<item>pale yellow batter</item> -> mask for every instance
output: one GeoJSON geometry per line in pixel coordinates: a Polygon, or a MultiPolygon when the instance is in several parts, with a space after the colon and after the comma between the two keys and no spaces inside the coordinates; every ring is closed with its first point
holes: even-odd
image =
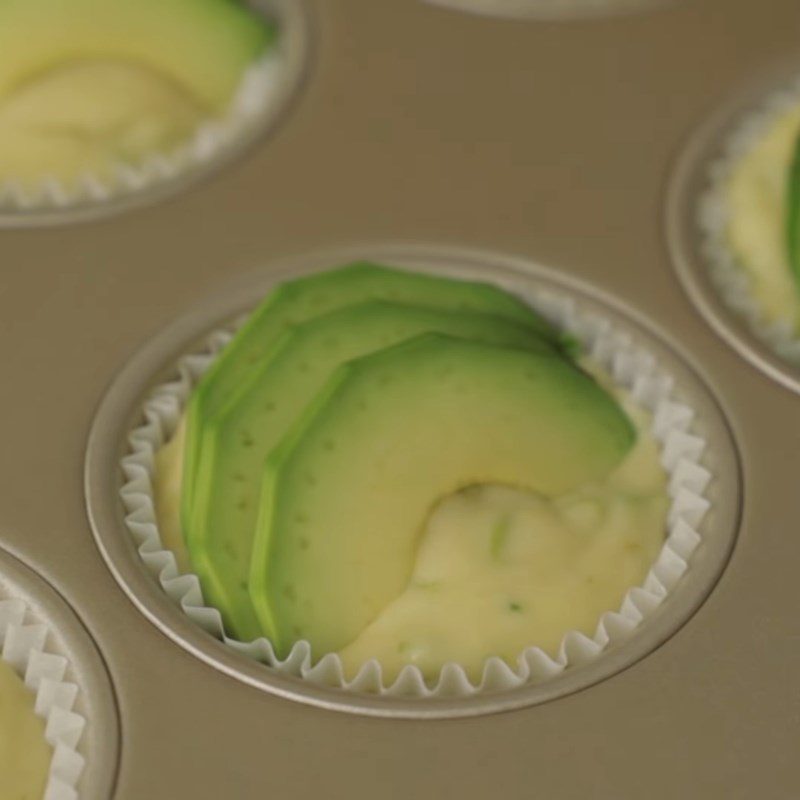
{"type": "Polygon", "coordinates": [[[0,180],[13,179],[28,187],[37,185],[43,176],[55,176],[68,186],[86,172],[102,178],[113,177],[112,166],[119,163],[136,164],[148,155],[167,151],[179,143],[188,140],[205,115],[202,107],[178,85],[145,65],[116,61],[88,60],[65,64],[30,79],[0,100],[0,180]]]}
{"type": "Polygon", "coordinates": [[[800,129],[800,106],[784,113],[740,160],[732,171],[727,188],[728,223],[726,234],[731,248],[750,280],[753,293],[766,319],[773,322],[785,321],[800,327],[800,292],[789,267],[785,235],[788,177],[796,138],[800,129]]]}
{"type": "Polygon", "coordinates": [[[0,660],[0,800],[40,800],[45,792],[52,756],[52,750],[44,738],[45,728],[44,721],[34,714],[34,697],[8,663],[0,660]]]}
{"type": "Polygon", "coordinates": [[[159,531],[163,545],[174,553],[179,568],[183,573],[192,571],[183,536],[180,519],[181,493],[183,470],[183,456],[185,444],[185,415],[181,420],[172,438],[156,453],[155,460],[156,471],[153,480],[153,487],[159,531]]]}
{"type": "MultiPolygon", "coordinates": [[[[592,636],[602,613],[619,608],[628,588],[641,584],[664,542],[668,504],[665,473],[660,464],[658,443],[650,436],[650,417],[634,406],[623,392],[607,387],[618,397],[640,433],[636,445],[616,471],[603,480],[552,500],[506,487],[474,487],[443,499],[429,518],[421,540],[413,574],[406,591],[392,603],[340,654],[351,677],[368,658],[378,658],[389,681],[408,663],[416,664],[432,679],[447,660],[461,663],[473,680],[479,679],[486,656],[499,655],[513,665],[524,648],[535,644],[555,655],[565,632],[576,629],[592,636]]],[[[179,516],[184,429],[182,421],[173,439],[156,454],[155,497],[162,541],[174,552],[183,571],[191,569],[182,538],[179,516]]]]}
{"type": "Polygon", "coordinates": [[[618,609],[628,589],[642,582],[663,544],[668,501],[656,443],[646,433],[646,417],[632,414],[641,433],[633,451],[613,474],[598,484],[588,485],[552,500],[506,487],[476,487],[444,499],[431,515],[421,541],[412,578],[406,591],[384,610],[340,655],[351,676],[369,657],[377,657],[390,681],[406,663],[416,663],[427,677],[434,677],[445,661],[459,662],[473,680],[479,680],[485,659],[497,654],[514,667],[522,650],[535,644],[554,656],[566,631],[577,630],[592,635],[603,612],[618,609]]]}

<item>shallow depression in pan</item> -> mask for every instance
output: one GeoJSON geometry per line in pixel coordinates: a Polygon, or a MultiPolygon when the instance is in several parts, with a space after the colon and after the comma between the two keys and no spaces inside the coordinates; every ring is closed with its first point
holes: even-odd
{"type": "Polygon", "coordinates": [[[689,298],[712,329],[741,356],[772,379],[790,390],[800,393],[800,341],[780,324],[770,324],[763,317],[732,254],[713,240],[719,239],[721,186],[728,171],[764,128],[788,105],[800,105],[800,65],[795,61],[769,70],[727,98],[692,132],[677,158],[667,187],[664,217],[666,239],[674,268],[689,298]]]}
{"type": "Polygon", "coordinates": [[[346,249],[295,259],[247,276],[179,320],[143,348],[120,373],[100,406],[88,442],[85,478],[86,499],[95,538],[113,574],[138,608],[158,627],[187,650],[226,673],[259,688],[305,702],[350,712],[400,717],[444,717],[488,713],[542,702],[584,688],[631,665],[665,641],[694,613],[710,591],[728,560],[738,526],[741,491],[738,457],[727,424],[716,403],[696,374],[630,311],[626,311],[598,291],[524,260],[495,254],[440,247],[389,245],[346,249]],[[292,276],[363,258],[412,269],[471,279],[491,280],[526,299],[551,294],[609,322],[624,339],[649,354],[667,370],[674,384],[673,395],[696,411],[692,429],[707,442],[703,463],[715,478],[705,492],[711,508],[702,523],[702,540],[678,585],[625,642],[611,645],[589,663],[571,666],[547,682],[496,692],[485,690],[466,698],[404,698],[331,688],[278,671],[239,654],[196,625],[164,591],[144,563],[124,521],[125,511],[119,492],[125,479],[118,465],[129,449],[128,434],[140,421],[143,401],[156,386],[174,377],[178,358],[195,351],[210,332],[225,326],[255,305],[273,285],[292,276]]]}
{"type": "MultiPolygon", "coordinates": [[[[58,711],[61,718],[56,721],[48,711],[48,730],[62,729],[58,740],[67,743],[85,761],[74,789],[80,798],[111,798],[116,779],[119,756],[119,726],[114,692],[103,660],[90,636],[66,601],[40,576],[16,557],[0,547],[0,601],[21,601],[11,616],[4,615],[4,623],[11,623],[5,631],[4,657],[10,657],[13,664],[29,646],[32,651],[45,654],[45,659],[55,656],[66,660],[66,672],[56,679],[67,693],[71,684],[78,687],[70,706],[64,704],[64,696],[53,704],[60,709],[71,709],[70,713],[58,711]],[[19,632],[13,644],[9,639],[9,630],[16,624],[19,632]],[[38,627],[43,637],[33,635],[38,627]]],[[[63,791],[72,796],[75,764],[71,762],[75,755],[64,759],[63,754],[59,757],[60,763],[51,774],[64,782],[58,790],[51,786],[54,796],[65,796],[57,792],[63,791]]],[[[31,671],[52,677],[52,664],[46,667],[41,663],[34,668],[33,658],[28,656],[31,671]]],[[[39,694],[53,691],[52,687],[41,687],[39,694]]]]}
{"type": "Polygon", "coordinates": [[[478,15],[517,19],[542,20],[577,19],[629,14],[647,11],[669,5],[677,0],[422,0],[432,5],[478,15]]]}
{"type": "Polygon", "coordinates": [[[108,187],[88,175],[77,194],[47,182],[34,197],[0,184],[0,229],[70,224],[111,215],[154,202],[184,190],[209,177],[249,151],[281,122],[301,87],[307,73],[311,57],[313,32],[312,17],[305,0],[248,0],[247,4],[260,14],[276,23],[278,30],[276,47],[270,56],[260,61],[244,76],[226,117],[200,125],[194,137],[172,153],[157,154],[135,167],[118,165],[119,178],[108,187]]]}

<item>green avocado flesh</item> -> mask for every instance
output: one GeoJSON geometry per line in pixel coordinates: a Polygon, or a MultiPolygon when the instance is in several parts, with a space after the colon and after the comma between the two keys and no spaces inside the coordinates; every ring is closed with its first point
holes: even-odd
{"type": "Polygon", "coordinates": [[[275,27],[245,7],[225,0],[1,0],[0,5],[0,100],[19,86],[63,64],[92,59],[114,59],[144,64],[183,87],[210,110],[222,110],[231,99],[244,71],[275,37],[275,27]]]}
{"type": "Polygon", "coordinates": [[[786,234],[787,250],[789,265],[795,280],[795,287],[800,293],[800,136],[798,136],[795,143],[787,185],[787,201],[786,234]]]}
{"type": "Polygon", "coordinates": [[[437,334],[425,335],[342,365],[331,376],[312,403],[265,462],[251,563],[250,595],[262,628],[283,656],[300,637],[309,641],[317,657],[344,647],[392,600],[402,592],[411,574],[417,543],[429,512],[442,497],[475,484],[509,485],[552,496],[604,476],[620,462],[635,441],[635,429],[615,401],[590,377],[558,354],[465,340],[437,334]]]}
{"type": "Polygon", "coordinates": [[[496,315],[526,326],[546,340],[560,344],[559,334],[527,305],[513,296],[489,284],[462,281],[409,272],[364,262],[358,262],[341,268],[300,278],[277,287],[256,310],[204,376],[192,396],[188,409],[187,433],[181,506],[182,523],[185,529],[191,528],[198,466],[204,439],[203,430],[249,379],[252,372],[269,354],[288,327],[343,307],[372,300],[383,300],[441,311],[470,311],[496,315]]]}
{"type": "Polygon", "coordinates": [[[501,317],[471,312],[450,312],[396,304],[385,301],[371,301],[334,311],[285,330],[268,357],[263,360],[229,403],[203,428],[195,490],[196,498],[185,534],[193,565],[201,578],[206,598],[221,611],[228,631],[239,639],[250,640],[263,632],[251,603],[248,582],[263,463],[268,455],[339,365],[353,358],[382,349],[429,331],[551,354],[555,349],[532,329],[501,317]]]}

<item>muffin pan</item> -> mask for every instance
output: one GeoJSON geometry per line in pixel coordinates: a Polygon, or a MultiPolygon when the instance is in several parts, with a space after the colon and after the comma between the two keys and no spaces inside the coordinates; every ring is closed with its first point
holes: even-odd
{"type": "MultiPolygon", "coordinates": [[[[137,606],[172,639],[213,666],[252,685],[291,698],[341,710],[396,717],[452,717],[484,713],[538,703],[595,683],[636,661],[671,635],[702,602],[726,563],[738,529],[741,488],[737,455],[724,416],[702,381],[668,347],[596,291],[576,284],[535,264],[497,254],[416,245],[359,248],[302,256],[289,265],[274,265],[226,294],[224,290],[146,345],[117,378],[100,407],[89,438],[86,467],[86,496],[90,519],[99,546],[114,575],[137,606]],[[517,682],[498,676],[486,689],[458,691],[445,686],[433,693],[401,681],[393,691],[365,692],[357,687],[333,689],[335,672],[292,666],[303,660],[299,650],[280,663],[268,649],[252,647],[248,658],[242,645],[220,646],[221,631],[210,610],[197,601],[198,584],[175,573],[174,564],[146,529],[152,498],[144,497],[138,458],[122,457],[128,441],[143,439],[142,402],[166,378],[169,383],[155,390],[162,402],[176,384],[179,357],[206,352],[194,343],[224,331],[228,323],[256,304],[275,283],[315,269],[356,260],[368,260],[472,280],[491,278],[551,316],[575,321],[572,331],[613,329],[613,334],[597,337],[598,353],[616,365],[646,398],[662,392],[670,405],[658,408],[661,428],[673,427],[663,453],[671,452],[671,491],[676,501],[670,516],[680,517],[684,524],[675,528],[676,547],[661,559],[658,573],[671,589],[655,613],[649,613],[657,594],[640,602],[646,616],[632,633],[612,633],[609,645],[600,645],[609,635],[605,628],[593,648],[572,641],[564,657],[567,668],[552,679],[544,675],[561,667],[560,661],[517,682]],[[672,581],[666,574],[686,567],[679,554],[685,555],[689,566],[685,575],[672,581]],[[680,475],[699,472],[699,489],[691,476],[685,485],[680,475]],[[268,661],[272,668],[254,662],[254,658],[268,661]],[[611,341],[620,342],[611,354],[611,341]]],[[[153,421],[154,407],[144,416],[153,421]]]]}
{"type": "Polygon", "coordinates": [[[71,223],[120,212],[135,206],[153,202],[172,193],[185,190],[245,153],[278,124],[300,87],[309,63],[311,42],[311,20],[304,0],[253,0],[250,4],[255,11],[276,22],[279,33],[274,53],[251,68],[243,78],[226,116],[220,121],[209,121],[200,126],[193,139],[169,153],[156,153],[144,163],[133,166],[119,165],[116,186],[107,186],[88,175],[83,183],[90,188],[69,193],[52,179],[40,198],[0,184],[0,227],[23,227],[71,223]]]}
{"type": "MultiPolygon", "coordinates": [[[[115,690],[105,707],[119,718],[119,755],[106,760],[118,777],[87,797],[128,799],[262,797],[266,791],[294,798],[488,796],[574,798],[792,798],[800,792],[797,647],[797,475],[800,470],[797,396],[760,372],[712,330],[681,288],[664,235],[666,189],[679,154],[701,120],[759,75],[797,59],[800,10],[794,0],[701,0],[667,5],[657,11],[556,24],[493,19],[402,0],[308,0],[314,31],[314,68],[276,133],[189,190],[116,215],[72,225],[1,231],[0,360],[3,371],[0,478],[0,544],[23,559],[70,604],[101,652],[115,690]],[[377,698],[345,714],[319,707],[342,706],[340,693],[269,675],[262,665],[244,663],[180,615],[142,564],[122,522],[117,467],[144,395],[211,329],[248,307],[280,271],[298,269],[352,246],[362,252],[390,250],[418,263],[442,260],[455,269],[523,273],[519,285],[549,285],[600,311],[658,353],[705,413],[720,455],[714,510],[728,514],[726,525],[706,519],[721,544],[703,550],[654,627],[592,665],[603,673],[532,687],[478,717],[423,719],[425,703],[400,720],[377,698]],[[86,509],[81,472],[88,462],[91,505],[86,509]]],[[[448,711],[486,700],[442,701],[448,711]]],[[[671,208],[687,215],[688,206],[673,197],[671,208]]]]}

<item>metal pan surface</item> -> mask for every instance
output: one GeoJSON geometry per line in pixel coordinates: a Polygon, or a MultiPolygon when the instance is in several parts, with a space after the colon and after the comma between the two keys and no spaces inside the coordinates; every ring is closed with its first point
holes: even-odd
{"type": "Polygon", "coordinates": [[[800,8],[794,0],[704,0],[671,4],[652,12],[564,23],[500,20],[399,0],[309,0],[314,26],[314,67],[275,133],[190,189],[116,215],[69,225],[0,230],[0,544],[32,566],[71,606],[101,651],[116,692],[121,734],[118,776],[113,796],[122,800],[257,798],[268,792],[290,797],[437,798],[447,794],[477,800],[502,792],[507,798],[709,798],[796,797],[800,793],[797,605],[800,600],[797,477],[800,472],[799,397],[754,368],[709,327],[676,278],[664,234],[665,193],[676,159],[698,124],[749,81],[797,55],[800,8]],[[143,344],[174,326],[186,324],[151,362],[157,369],[208,322],[208,299],[222,318],[238,281],[240,309],[253,301],[253,273],[269,284],[271,266],[357,242],[367,248],[387,242],[432,242],[448,249],[515,254],[526,264],[547,264],[545,279],[600,291],[600,302],[672,353],[720,405],[739,456],[743,494],[736,547],[709,596],[679,630],[626,669],[590,686],[533,706],[463,719],[400,719],[336,713],[279,696],[230,677],[182,647],[145,617],[115,580],[94,540],[83,496],[83,469],[91,427],[106,392],[143,344]]]}

